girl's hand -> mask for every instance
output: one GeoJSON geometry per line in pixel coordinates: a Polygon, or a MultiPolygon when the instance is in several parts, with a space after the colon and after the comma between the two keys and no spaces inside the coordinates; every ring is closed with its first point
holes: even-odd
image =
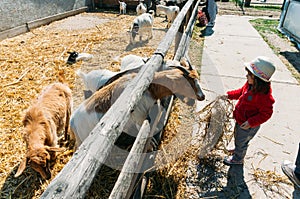
{"type": "Polygon", "coordinates": [[[243,123],[240,127],[245,130],[250,129],[248,128],[252,128],[251,127],[248,122],[249,121],[247,121],[243,123]]]}

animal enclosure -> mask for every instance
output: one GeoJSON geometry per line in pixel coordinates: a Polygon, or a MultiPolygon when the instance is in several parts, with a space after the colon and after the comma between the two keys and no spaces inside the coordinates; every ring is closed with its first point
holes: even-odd
{"type": "MultiPolygon", "coordinates": [[[[91,17],[87,14],[82,14],[94,22],[94,25],[83,30],[78,27],[87,27],[86,23],[71,28],[65,21],[59,21],[47,26],[32,31],[19,37],[10,39],[3,41],[3,46],[9,49],[7,53],[13,49],[18,52],[17,59],[13,59],[13,54],[2,55],[7,62],[5,62],[8,70],[8,62],[11,70],[19,71],[18,76],[7,72],[2,69],[1,74],[3,78],[1,83],[3,92],[5,92],[13,98],[18,96],[12,94],[18,93],[21,101],[13,100],[14,103],[6,110],[15,110],[14,104],[19,110],[23,110],[28,104],[29,99],[34,98],[41,88],[40,84],[46,85],[56,80],[57,72],[63,70],[70,86],[76,96],[74,102],[75,108],[82,99],[82,91],[81,82],[77,80],[74,71],[80,67],[88,71],[94,68],[107,68],[117,71],[119,66],[119,58],[131,53],[149,57],[154,54],[161,60],[163,55],[165,59],[172,59],[174,55],[174,45],[173,41],[169,41],[156,48],[166,32],[165,25],[162,18],[156,18],[154,24],[154,38],[147,43],[142,43],[134,47],[128,46],[129,38],[127,34],[128,27],[134,16],[116,16],[116,14],[102,14],[96,13],[97,18],[91,17]],[[76,50],[82,52],[88,52],[95,55],[95,59],[90,62],[80,62],[70,66],[65,63],[68,51],[76,50]],[[24,64],[20,64],[21,62],[17,60],[22,58],[24,64]],[[28,94],[27,98],[23,98],[26,92],[28,94]],[[39,59],[34,60],[30,57],[36,57],[39,59]],[[9,57],[6,60],[5,56],[9,57]],[[29,83],[23,84],[28,81],[29,83]]],[[[5,176],[1,184],[3,184],[2,189],[4,194],[9,192],[18,195],[35,194],[38,198],[46,188],[47,184],[51,181],[42,183],[30,181],[28,177],[21,178],[16,184],[14,191],[10,191],[8,185],[15,179],[10,175],[15,172],[17,164],[24,153],[24,146],[22,142],[21,134],[22,128],[19,122],[20,114],[17,110],[14,117],[14,124],[18,128],[13,128],[9,125],[0,129],[8,132],[12,129],[16,129],[18,145],[15,147],[19,150],[18,157],[14,156],[12,163],[13,167],[8,167],[5,171],[5,176]],[[31,182],[36,185],[36,193],[22,192],[22,187],[31,182]]],[[[61,154],[58,165],[64,166],[71,157],[72,152],[69,150],[61,154]]],[[[176,31],[170,29],[169,38],[175,37],[176,31]]],[[[62,169],[56,166],[52,171],[56,174],[62,169]]],[[[37,175],[29,170],[25,170],[28,176],[37,175]]],[[[10,137],[4,137],[4,143],[8,144],[10,137]]],[[[8,120],[9,116],[3,114],[3,119],[8,120]]],[[[181,25],[181,21],[177,21],[177,29],[181,25]]],[[[4,101],[3,105],[7,104],[4,101]]]]}

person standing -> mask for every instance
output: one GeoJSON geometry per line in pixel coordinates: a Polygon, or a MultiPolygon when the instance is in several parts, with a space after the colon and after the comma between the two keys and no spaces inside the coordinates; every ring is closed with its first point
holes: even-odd
{"type": "Polygon", "coordinates": [[[217,13],[218,8],[215,0],[207,0],[207,10],[209,17],[207,27],[214,27],[217,13]]]}
{"type": "Polygon", "coordinates": [[[218,8],[215,0],[207,0],[204,2],[200,2],[199,6],[206,6],[202,8],[202,12],[204,12],[206,16],[208,22],[206,26],[209,27],[214,27],[217,13],[218,12],[218,8]]]}
{"type": "Polygon", "coordinates": [[[234,130],[235,148],[232,152],[233,152],[233,156],[225,157],[223,162],[227,165],[242,164],[244,163],[244,158],[246,154],[250,140],[254,137],[259,129],[261,124],[269,120],[272,115],[273,111],[273,105],[275,101],[272,95],[272,92],[270,80],[271,77],[275,71],[275,66],[268,57],[260,56],[253,60],[249,63],[245,63],[244,65],[247,72],[246,76],[247,80],[243,87],[236,90],[228,91],[227,95],[221,96],[224,99],[234,100],[238,100],[233,112],[233,115],[236,122],[234,130]]]}
{"type": "Polygon", "coordinates": [[[287,160],[284,161],[281,166],[283,172],[292,182],[299,190],[300,188],[300,142],[299,144],[298,153],[297,155],[295,164],[287,160]]]}

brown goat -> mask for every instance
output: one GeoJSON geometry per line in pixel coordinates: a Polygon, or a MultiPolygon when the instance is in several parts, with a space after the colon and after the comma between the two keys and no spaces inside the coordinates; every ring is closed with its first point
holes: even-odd
{"type": "Polygon", "coordinates": [[[23,124],[25,128],[24,138],[27,148],[26,156],[21,163],[15,176],[16,177],[22,174],[27,164],[40,174],[45,179],[51,179],[50,163],[54,161],[56,157],[55,151],[56,152],[65,150],[63,148],[59,148],[57,144],[57,133],[64,130],[65,141],[67,138],[67,134],[69,126],[69,120],[71,115],[72,103],[72,96],[70,88],[64,84],[60,83],[54,83],[44,88],[39,96],[27,110],[23,119],[23,124]]]}
{"type": "MultiPolygon", "coordinates": [[[[198,77],[198,73],[193,68],[186,60],[182,60],[179,66],[175,66],[167,70],[160,71],[155,73],[152,81],[147,90],[143,93],[142,97],[131,112],[130,117],[126,125],[123,129],[123,132],[127,133],[133,136],[137,136],[138,129],[142,124],[144,120],[147,116],[151,108],[157,100],[173,94],[189,99],[192,99],[201,101],[205,99],[205,96],[202,91],[198,77]]],[[[122,93],[126,87],[137,74],[138,73],[126,73],[107,85],[101,88],[97,91],[89,98],[79,105],[72,115],[70,121],[70,128],[76,137],[76,147],[78,147],[89,135],[103,116],[122,93]]]]}

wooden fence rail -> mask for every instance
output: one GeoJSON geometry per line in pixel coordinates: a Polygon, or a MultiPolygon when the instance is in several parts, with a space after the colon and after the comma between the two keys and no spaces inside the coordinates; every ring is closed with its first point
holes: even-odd
{"type": "Polygon", "coordinates": [[[176,36],[186,17],[189,10],[192,9],[195,4],[194,0],[189,0],[182,9],[156,50],[150,59],[141,69],[137,75],[129,84],[125,89],[120,96],[98,123],[91,133],[84,141],[71,159],[49,185],[40,198],[58,198],[62,199],[77,198],[84,198],[85,194],[89,188],[94,178],[105,161],[108,157],[112,149],[115,142],[120,135],[125,125],[129,118],[129,115],[134,106],[138,103],[145,91],[153,80],[154,74],[162,64],[163,60],[176,36]]]}
{"type": "MultiPolygon", "coordinates": [[[[151,134],[149,123],[147,120],[145,120],[134,143],[132,148],[125,162],[121,172],[115,185],[110,195],[109,199],[121,199],[125,198],[129,191],[132,181],[133,177],[136,172],[136,167],[140,164],[140,160],[142,157],[146,143],[151,134]]],[[[130,193],[129,193],[130,196],[132,194],[130,193]]]]}

